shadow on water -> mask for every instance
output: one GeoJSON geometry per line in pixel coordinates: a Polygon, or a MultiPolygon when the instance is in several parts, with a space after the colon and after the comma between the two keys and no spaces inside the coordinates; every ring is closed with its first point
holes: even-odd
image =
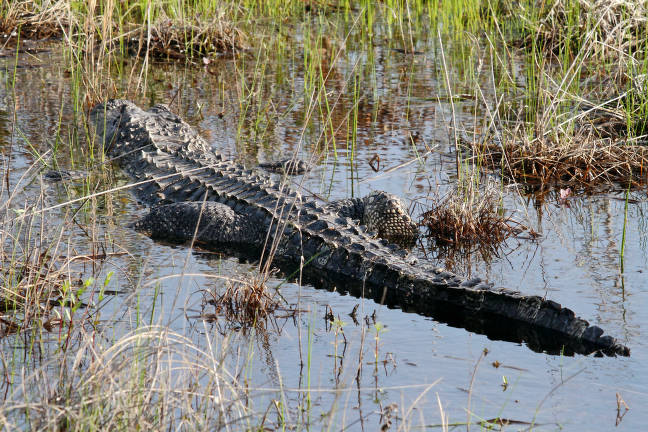
{"type": "MultiPolygon", "coordinates": [[[[402,296],[383,286],[354,283],[342,277],[337,277],[331,273],[326,276],[320,271],[311,270],[307,263],[301,270],[292,263],[273,258],[273,266],[278,266],[279,275],[289,281],[301,281],[319,289],[323,289],[341,294],[349,294],[357,298],[373,300],[376,304],[431,318],[438,322],[475,333],[484,335],[490,339],[523,344],[533,351],[553,355],[573,356],[594,354],[598,356],[606,355],[617,356],[615,351],[602,349],[594,344],[572,338],[557,332],[532,326],[521,321],[482,311],[471,311],[448,302],[435,300],[427,296],[422,300],[420,296],[402,296]]],[[[259,251],[220,245],[209,249],[235,258],[244,263],[258,264],[259,251]]],[[[193,252],[200,256],[201,252],[193,252]]]]}

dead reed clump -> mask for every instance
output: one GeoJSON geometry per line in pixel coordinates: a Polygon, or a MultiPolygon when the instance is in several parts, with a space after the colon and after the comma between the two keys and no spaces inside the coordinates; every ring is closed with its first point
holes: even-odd
{"type": "Polygon", "coordinates": [[[131,37],[128,41],[129,52],[133,55],[142,56],[146,54],[159,59],[188,60],[201,57],[205,58],[211,54],[241,51],[247,48],[246,38],[242,31],[223,19],[215,19],[208,21],[198,19],[191,22],[173,20],[166,18],[160,20],[150,28],[150,37],[147,36],[147,30],[140,25],[132,25],[139,28],[140,37],[131,37]]]}
{"type": "Polygon", "coordinates": [[[245,328],[260,326],[264,327],[271,315],[280,308],[281,304],[277,298],[278,294],[267,287],[268,276],[260,275],[258,276],[245,276],[240,279],[226,279],[224,292],[220,294],[213,290],[207,292],[208,298],[207,303],[214,306],[214,312],[209,314],[203,314],[204,319],[216,321],[219,315],[224,315],[226,321],[245,328]]]}
{"type": "Polygon", "coordinates": [[[503,175],[515,181],[535,186],[555,185],[591,189],[612,183],[622,184],[627,187],[628,182],[641,183],[646,181],[646,171],[648,167],[648,147],[630,144],[620,139],[602,138],[589,128],[582,128],[571,133],[565,132],[544,135],[540,134],[532,139],[514,130],[501,131],[499,140],[468,141],[470,149],[485,165],[497,170],[503,175]]]}
{"type": "Polygon", "coordinates": [[[501,186],[492,182],[488,182],[480,189],[476,176],[467,176],[466,180],[460,181],[458,187],[444,197],[437,200],[433,204],[431,209],[423,213],[420,225],[427,228],[427,237],[435,241],[438,246],[450,246],[462,249],[470,248],[474,246],[495,248],[505,240],[526,230],[520,223],[502,214],[500,205],[502,197],[501,186]]]}
{"type": "Polygon", "coordinates": [[[8,2],[0,11],[0,34],[15,37],[19,30],[21,39],[46,39],[58,37],[62,35],[63,29],[69,27],[76,22],[71,9],[71,2],[68,0],[48,1],[36,2],[32,0],[20,0],[8,2]]]}
{"type": "Polygon", "coordinates": [[[648,0],[643,0],[554,0],[541,4],[539,12],[539,20],[530,20],[525,23],[531,28],[524,42],[527,46],[536,43],[532,40],[543,42],[544,48],[553,52],[570,51],[574,48],[578,49],[583,42],[589,41],[594,55],[599,58],[613,59],[643,49],[648,41],[648,33],[645,28],[648,23],[648,0]]]}

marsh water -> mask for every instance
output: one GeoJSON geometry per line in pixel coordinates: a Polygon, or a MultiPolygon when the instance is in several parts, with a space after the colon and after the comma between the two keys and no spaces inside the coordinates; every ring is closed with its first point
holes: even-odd
{"type": "MultiPolygon", "coordinates": [[[[497,285],[554,299],[625,343],[631,350],[631,357],[566,356],[536,352],[521,344],[496,340],[423,317],[350,296],[274,278],[269,281],[297,314],[280,313],[262,330],[244,330],[221,317],[208,323],[199,315],[215,312],[205,300],[205,290],[222,291],[227,283],[221,278],[255,273],[255,265],[216,253],[155,242],[128,229],[127,224],[146,211],[126,189],[49,210],[45,235],[55,238],[61,231],[72,237],[62,243],[68,254],[114,253],[100,262],[78,265],[78,278],[102,281],[112,272],[107,288],[114,292],[91,312],[106,339],[117,338],[145,322],[167,326],[203,347],[206,334],[229,340],[228,366],[245,377],[253,407],[262,412],[283,387],[290,418],[305,416],[315,430],[332,423],[332,430],[375,430],[385,422],[379,413],[394,403],[406,429],[438,429],[444,414],[450,424],[499,417],[512,420],[510,430],[640,430],[645,428],[648,388],[646,328],[648,321],[646,204],[646,189],[625,192],[577,193],[561,202],[558,189],[534,195],[500,181],[505,211],[540,234],[538,239],[511,238],[493,254],[439,254],[424,241],[412,250],[422,260],[434,260],[458,273],[482,276],[497,285]],[[630,408],[617,427],[617,393],[630,408]],[[324,318],[329,310],[341,321],[332,324],[324,318]],[[357,304],[357,324],[349,315],[357,304]],[[74,216],[78,222],[62,224],[74,216]],[[310,396],[306,410],[305,388],[310,396]]],[[[373,190],[385,190],[405,198],[416,218],[437,198],[456,186],[458,177],[451,125],[471,129],[484,115],[483,105],[468,97],[448,98],[437,42],[421,42],[416,54],[408,54],[384,41],[368,53],[348,43],[342,57],[321,59],[320,67],[329,93],[330,125],[318,121],[322,103],[311,103],[312,77],[304,67],[304,52],[297,48],[276,55],[260,67],[252,53],[214,59],[208,65],[188,66],[164,62],[155,63],[140,83],[145,95],[133,98],[142,106],[165,103],[202,133],[215,150],[251,166],[295,153],[315,164],[302,183],[305,190],[327,200],[363,195],[373,190]],[[368,162],[378,154],[381,166],[368,162]]],[[[74,81],[59,45],[52,44],[39,51],[8,54],[0,60],[3,85],[0,89],[0,146],[14,208],[55,206],[84,195],[126,184],[129,180],[118,168],[91,157],[81,119],[73,113],[88,109],[87,102],[74,100],[74,81]],[[48,164],[70,169],[90,169],[89,180],[60,184],[41,184],[39,154],[48,164]]],[[[0,343],[6,359],[23,344],[20,335],[6,335],[0,343]]],[[[43,357],[55,355],[58,335],[51,334],[51,346],[42,345],[43,357]]],[[[449,57],[450,80],[463,79],[449,57]]],[[[127,92],[128,77],[115,80],[127,92]]],[[[482,167],[484,178],[501,179],[482,167]]]]}

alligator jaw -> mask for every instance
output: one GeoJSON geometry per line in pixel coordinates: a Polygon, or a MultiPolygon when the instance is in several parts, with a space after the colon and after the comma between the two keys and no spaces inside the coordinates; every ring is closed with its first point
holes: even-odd
{"type": "MultiPolygon", "coordinates": [[[[525,296],[509,290],[497,290],[477,278],[466,280],[425,263],[411,264],[404,250],[385,240],[376,240],[361,226],[354,223],[343,210],[363,204],[356,201],[336,212],[336,204],[328,207],[305,201],[287,186],[276,183],[266,174],[250,170],[213,152],[208,144],[187,124],[162,105],[145,112],[129,101],[110,101],[94,108],[91,113],[99,138],[105,140],[111,154],[138,185],[134,192],[142,201],[153,204],[174,203],[175,207],[155,206],[148,217],[159,237],[179,241],[195,240],[215,248],[222,244],[237,249],[254,250],[253,255],[267,257],[264,247],[273,245],[272,263],[289,275],[306,263],[303,269],[315,286],[326,287],[333,281],[338,288],[351,291],[361,286],[363,295],[402,309],[433,316],[449,323],[505,340],[524,340],[531,349],[556,352],[556,346],[564,347],[564,353],[598,353],[610,355],[629,355],[629,349],[559,304],[536,296],[525,296]]],[[[144,230],[152,229],[140,222],[144,230]]]]}

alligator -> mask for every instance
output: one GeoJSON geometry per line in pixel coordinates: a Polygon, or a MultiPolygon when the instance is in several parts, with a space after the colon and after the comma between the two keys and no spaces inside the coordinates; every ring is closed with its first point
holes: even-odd
{"type": "MultiPolygon", "coordinates": [[[[132,187],[137,199],[150,206],[149,213],[132,224],[133,228],[156,239],[177,242],[192,242],[211,249],[234,250],[267,266],[278,267],[286,276],[298,273],[315,286],[344,291],[404,310],[431,316],[437,320],[497,339],[522,342],[535,351],[567,354],[630,355],[629,348],[555,301],[504,288],[498,288],[477,277],[464,279],[425,260],[417,260],[398,243],[406,243],[416,236],[416,228],[399,199],[385,192],[374,192],[366,197],[323,203],[301,194],[288,184],[286,173],[280,180],[256,168],[251,169],[218,153],[189,125],[164,105],[156,105],[145,111],[128,100],[109,100],[94,107],[89,114],[96,134],[108,153],[133,180],[132,187]]],[[[274,165],[279,170],[301,172],[301,164],[289,164],[284,161],[274,165]]]]}

